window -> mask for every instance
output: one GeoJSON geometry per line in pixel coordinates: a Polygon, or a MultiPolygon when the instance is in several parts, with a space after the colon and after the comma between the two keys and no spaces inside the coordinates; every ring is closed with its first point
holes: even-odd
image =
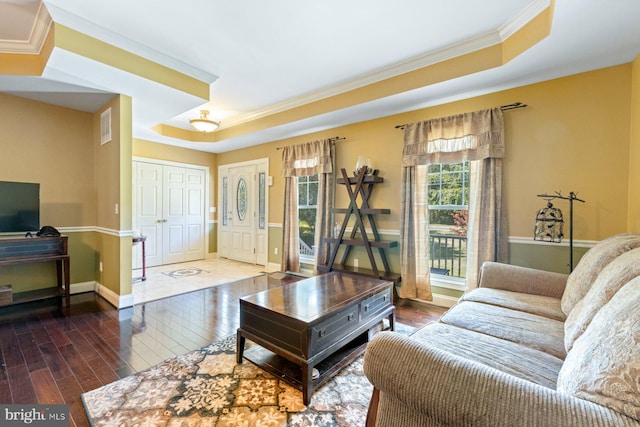
{"type": "Polygon", "coordinates": [[[432,274],[462,278],[466,276],[466,242],[469,195],[469,161],[459,163],[443,164],[432,164],[428,166],[429,235],[430,270],[432,274]]]}
{"type": "Polygon", "coordinates": [[[301,259],[306,256],[310,257],[315,254],[315,226],[317,206],[318,182],[318,174],[310,176],[303,176],[297,177],[298,187],[298,205],[299,227],[299,242],[301,259]]]}

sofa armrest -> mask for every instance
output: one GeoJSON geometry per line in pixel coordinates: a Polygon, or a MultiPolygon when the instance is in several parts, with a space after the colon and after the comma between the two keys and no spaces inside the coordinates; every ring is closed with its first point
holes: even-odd
{"type": "Polygon", "coordinates": [[[377,426],[398,425],[398,417],[407,421],[406,413],[415,414],[412,418],[413,425],[428,425],[489,427],[504,426],[571,426],[594,425],[636,426],[640,423],[605,407],[569,396],[507,374],[481,364],[435,348],[425,343],[395,332],[379,332],[367,346],[364,361],[364,372],[375,388],[379,390],[379,410],[377,414],[377,426]]]}
{"type": "Polygon", "coordinates": [[[480,276],[479,287],[484,287],[551,297],[561,299],[564,291],[568,275],[506,264],[494,262],[485,262],[482,266],[480,276]]]}

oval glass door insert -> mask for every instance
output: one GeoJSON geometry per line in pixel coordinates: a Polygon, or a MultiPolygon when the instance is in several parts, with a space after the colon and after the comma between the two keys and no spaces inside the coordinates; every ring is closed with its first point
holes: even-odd
{"type": "Polygon", "coordinates": [[[237,214],[240,221],[244,221],[247,211],[247,185],[244,177],[240,177],[237,186],[236,198],[237,210],[237,214]]]}

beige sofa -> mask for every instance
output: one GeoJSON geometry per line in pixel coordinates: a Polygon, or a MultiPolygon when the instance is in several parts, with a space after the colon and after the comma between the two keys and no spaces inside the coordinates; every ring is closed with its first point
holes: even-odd
{"type": "Polygon", "coordinates": [[[570,276],[496,263],[486,263],[482,269],[479,288],[469,292],[436,323],[425,326],[409,336],[394,332],[379,332],[369,344],[365,353],[364,372],[375,388],[366,425],[389,426],[554,426],[640,426],[640,234],[621,234],[602,241],[586,252],[570,276]]]}

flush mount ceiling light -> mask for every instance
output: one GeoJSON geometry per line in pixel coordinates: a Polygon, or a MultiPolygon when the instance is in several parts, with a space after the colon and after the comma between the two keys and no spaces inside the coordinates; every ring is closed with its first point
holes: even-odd
{"type": "Polygon", "coordinates": [[[189,122],[193,127],[199,131],[206,133],[211,132],[215,130],[220,126],[220,122],[216,122],[209,119],[208,120],[209,110],[200,110],[200,118],[192,119],[189,122]]]}

